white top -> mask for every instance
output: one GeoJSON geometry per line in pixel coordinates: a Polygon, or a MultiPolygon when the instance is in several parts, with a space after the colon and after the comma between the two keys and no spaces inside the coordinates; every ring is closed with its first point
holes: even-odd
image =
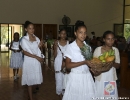
{"type": "Polygon", "coordinates": [[[67,44],[63,46],[61,45],[60,44],[58,40],[58,44],[59,47],[58,46],[57,49],[57,55],[58,55],[62,56],[62,52],[64,54],[65,51],[67,46],[69,43],[67,40],[67,44]],[[60,46],[61,51],[60,52],[59,48],[60,46]]]}
{"type": "Polygon", "coordinates": [[[63,46],[59,44],[59,40],[58,43],[59,48],[58,46],[57,48],[57,55],[54,61],[54,67],[55,71],[60,71],[62,68],[61,69],[63,57],[65,51],[68,44],[68,40],[67,43],[67,44],[63,46]],[[59,49],[60,46],[61,52],[59,49]],[[62,54],[63,52],[63,56],[62,54]]]}
{"type": "MultiPolygon", "coordinates": [[[[71,62],[80,62],[85,60],[85,59],[81,53],[81,51],[76,42],[75,40],[74,42],[73,42],[67,46],[66,50],[64,54],[64,57],[67,57],[71,59],[71,62]]],[[[80,66],[79,66],[71,69],[72,72],[78,72],[81,73],[79,72],[84,73],[82,72],[86,73],[89,72],[89,69],[87,65],[85,64],[80,66]]],[[[84,43],[87,45],[85,42],[84,43]]]]}
{"type": "MultiPolygon", "coordinates": [[[[99,76],[95,77],[96,80],[100,81],[100,80],[102,77],[106,77],[109,80],[109,77],[113,77],[113,80],[117,80],[116,70],[115,67],[112,67],[110,70],[99,75],[99,76]],[[108,76],[110,76],[108,77],[108,76]],[[108,78],[107,77],[108,77],[108,78]]],[[[116,47],[112,47],[113,50],[115,50],[115,63],[120,63],[120,55],[119,55],[119,52],[118,49],[116,47]]],[[[93,57],[97,57],[98,58],[101,55],[101,48],[102,46],[96,48],[93,55],[93,57]]],[[[104,78],[105,79],[105,78],[104,78]]],[[[105,80],[104,81],[105,81],[105,80]]]]}
{"type": "Polygon", "coordinates": [[[20,46],[19,41],[17,42],[13,41],[12,44],[11,48],[15,50],[19,50],[19,44],[20,46]]]}
{"type": "MultiPolygon", "coordinates": [[[[34,35],[36,39],[36,41],[31,42],[29,39],[28,33],[27,35],[22,38],[21,42],[21,46],[23,50],[28,52],[34,55],[36,55],[40,57],[42,56],[41,53],[41,52],[38,46],[40,42],[39,38],[34,35]]],[[[24,55],[25,59],[26,57],[29,58],[27,57],[31,58],[28,56],[24,55]]]]}

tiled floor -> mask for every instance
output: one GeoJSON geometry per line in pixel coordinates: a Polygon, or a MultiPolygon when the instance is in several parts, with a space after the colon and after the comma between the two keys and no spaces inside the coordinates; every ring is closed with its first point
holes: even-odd
{"type": "MultiPolygon", "coordinates": [[[[20,79],[18,81],[14,82],[12,76],[13,76],[12,69],[9,68],[9,54],[7,53],[1,53],[0,56],[0,100],[28,100],[27,91],[27,90],[26,86],[21,86],[21,76],[20,79]]],[[[34,100],[59,100],[56,94],[55,93],[55,78],[54,73],[50,70],[49,69],[47,66],[52,66],[51,68],[53,69],[53,62],[51,62],[47,63],[48,64],[42,66],[44,79],[42,80],[44,80],[43,84],[40,85],[40,89],[38,93],[34,94],[34,100]],[[48,65],[49,64],[51,65],[48,65]]],[[[130,90],[125,89],[121,88],[118,89],[119,93],[119,96],[122,97],[129,97],[130,99],[130,90]]],[[[20,77],[21,75],[21,69],[20,71],[20,77]]]]}

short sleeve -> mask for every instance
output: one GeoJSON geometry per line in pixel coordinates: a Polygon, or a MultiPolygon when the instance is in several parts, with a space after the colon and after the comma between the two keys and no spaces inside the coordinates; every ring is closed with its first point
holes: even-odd
{"type": "Polygon", "coordinates": [[[116,63],[120,63],[120,59],[119,50],[116,48],[114,48],[115,52],[115,61],[116,63]]]}
{"type": "Polygon", "coordinates": [[[100,51],[100,47],[98,47],[94,50],[93,57],[94,57],[98,58],[100,55],[101,50],[100,52],[99,49],[100,51]]]}
{"type": "Polygon", "coordinates": [[[66,48],[65,52],[64,53],[64,58],[68,57],[68,58],[72,59],[72,51],[70,46],[69,44],[66,48]]]}
{"type": "Polygon", "coordinates": [[[40,40],[37,36],[36,39],[39,45],[40,41],[40,40]]]}
{"type": "Polygon", "coordinates": [[[26,51],[32,54],[32,52],[29,48],[28,41],[27,39],[23,37],[20,43],[21,44],[21,48],[25,51],[26,51]]]}

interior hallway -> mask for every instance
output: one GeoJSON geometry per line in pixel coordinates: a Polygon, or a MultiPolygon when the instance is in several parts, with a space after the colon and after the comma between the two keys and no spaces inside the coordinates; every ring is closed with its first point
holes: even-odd
{"type": "MultiPolygon", "coordinates": [[[[1,53],[0,56],[0,100],[28,100],[27,91],[27,90],[26,86],[21,86],[21,69],[20,72],[20,77],[18,81],[14,82],[12,76],[13,76],[13,72],[12,69],[9,68],[9,54],[7,53],[1,53]]],[[[35,94],[34,95],[34,100],[59,100],[58,97],[55,92],[55,78],[54,73],[50,70],[49,70],[47,66],[50,66],[51,66],[52,70],[53,68],[53,62],[52,60],[49,64],[51,65],[48,65],[48,63],[45,63],[47,64],[42,66],[43,72],[43,78],[44,76],[43,82],[44,80],[43,84],[40,85],[40,90],[35,94]]],[[[118,88],[119,93],[119,97],[129,97],[130,99],[130,90],[124,89],[122,88],[118,88]]],[[[47,62],[49,61],[45,61],[47,62]]]]}

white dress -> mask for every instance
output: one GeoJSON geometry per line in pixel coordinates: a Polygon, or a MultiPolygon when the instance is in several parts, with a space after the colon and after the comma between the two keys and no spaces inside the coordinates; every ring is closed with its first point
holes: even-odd
{"type": "MultiPolygon", "coordinates": [[[[26,85],[27,84],[29,86],[37,84],[41,84],[43,81],[42,71],[41,68],[41,64],[37,59],[24,55],[23,69],[22,74],[22,85],[26,85]]],[[[40,57],[41,57],[41,52],[38,46],[40,42],[39,38],[36,37],[36,41],[31,42],[30,40],[29,42],[29,37],[27,33],[27,36],[24,36],[21,41],[21,46],[23,50],[28,52],[34,55],[36,55],[40,57]]]]}
{"type": "Polygon", "coordinates": [[[55,73],[55,80],[56,80],[56,94],[58,94],[59,95],[63,93],[63,89],[65,88],[63,87],[63,82],[64,82],[64,74],[62,72],[60,72],[62,68],[61,67],[62,65],[63,56],[62,53],[64,53],[67,46],[68,45],[68,41],[67,41],[67,44],[65,46],[61,46],[58,41],[58,42],[59,47],[57,47],[57,55],[54,62],[54,69],[55,69],[55,71],[59,71],[59,73],[55,73]],[[59,50],[59,47],[60,47],[61,51],[59,50]],[[61,51],[62,51],[62,52],[61,51]]]}
{"type": "MultiPolygon", "coordinates": [[[[67,84],[63,98],[63,100],[93,100],[93,99],[96,95],[96,90],[95,86],[94,81],[87,65],[85,64],[86,65],[77,66],[79,67],[72,68],[70,74],[68,75],[68,79],[67,84]]],[[[74,42],[73,42],[67,46],[67,48],[65,52],[64,56],[70,58],[71,60],[71,62],[80,62],[85,60],[81,53],[80,49],[77,44],[75,40],[74,42]]]]}
{"type": "MultiPolygon", "coordinates": [[[[22,68],[23,61],[22,54],[21,52],[16,52],[12,51],[11,53],[10,64],[10,68],[19,69],[17,68],[22,68]]],[[[12,47],[11,48],[15,50],[19,50],[19,45],[20,45],[19,41],[17,42],[13,41],[12,43],[12,47]]]]}
{"type": "MultiPolygon", "coordinates": [[[[118,100],[117,97],[118,99],[118,94],[116,82],[117,78],[116,74],[116,70],[113,66],[109,71],[103,73],[96,77],[95,78],[95,83],[98,95],[97,93],[97,95],[99,98],[103,97],[107,97],[103,100],[118,100]],[[105,81],[108,82],[106,81],[111,82],[111,81],[116,83],[114,83],[115,85],[116,86],[112,89],[115,90],[114,92],[110,91],[112,92],[107,91],[108,92],[104,92],[106,91],[105,89],[107,88],[104,88],[105,84],[104,83],[105,81]],[[108,99],[108,97],[114,97],[114,99],[108,99]]],[[[115,51],[115,61],[116,63],[120,63],[120,58],[118,49],[114,47],[112,47],[115,51]]],[[[101,47],[99,47],[95,49],[93,56],[95,57],[99,57],[101,54],[101,47]]]]}

